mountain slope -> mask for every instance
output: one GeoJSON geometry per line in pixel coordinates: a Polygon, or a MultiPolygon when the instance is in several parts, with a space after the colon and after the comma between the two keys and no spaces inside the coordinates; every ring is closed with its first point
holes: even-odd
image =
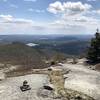
{"type": "Polygon", "coordinates": [[[26,44],[20,43],[11,43],[13,44],[0,45],[0,62],[2,63],[16,65],[21,65],[23,66],[22,69],[24,68],[25,69],[38,68],[42,68],[47,67],[44,61],[43,62],[44,57],[41,52],[37,49],[35,49],[25,45],[26,44]]]}

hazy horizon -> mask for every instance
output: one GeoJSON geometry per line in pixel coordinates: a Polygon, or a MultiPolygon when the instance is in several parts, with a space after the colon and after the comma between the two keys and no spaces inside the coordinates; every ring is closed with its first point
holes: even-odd
{"type": "Polygon", "coordinates": [[[25,36],[23,35],[30,36],[94,36],[95,34],[96,33],[92,34],[0,34],[0,36],[8,36],[6,35],[11,36],[11,35],[14,36],[22,36],[20,35],[25,36]]]}

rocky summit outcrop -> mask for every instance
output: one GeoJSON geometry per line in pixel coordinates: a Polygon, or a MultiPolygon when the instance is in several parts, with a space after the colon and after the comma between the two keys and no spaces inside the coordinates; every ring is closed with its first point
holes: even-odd
{"type": "MultiPolygon", "coordinates": [[[[45,97],[53,99],[62,100],[96,100],[91,97],[83,93],[69,89],[65,89],[64,85],[65,81],[63,75],[63,71],[58,69],[56,69],[49,72],[51,73],[49,73],[50,83],[54,86],[50,87],[54,90],[45,89],[45,88],[40,89],[39,96],[45,97]]],[[[50,86],[49,84],[48,86],[50,86]]]]}
{"type": "Polygon", "coordinates": [[[61,66],[50,67],[50,69],[46,68],[42,70],[37,69],[39,70],[34,69],[34,72],[32,69],[32,74],[28,75],[19,76],[13,77],[8,77],[0,82],[0,100],[100,100],[100,84],[99,86],[100,80],[100,72],[98,72],[94,70],[88,69],[90,67],[79,64],[72,64],[66,63],[61,66]],[[22,86],[24,80],[27,80],[28,84],[29,85],[31,89],[24,92],[23,93],[20,89],[20,86],[22,86]]]}

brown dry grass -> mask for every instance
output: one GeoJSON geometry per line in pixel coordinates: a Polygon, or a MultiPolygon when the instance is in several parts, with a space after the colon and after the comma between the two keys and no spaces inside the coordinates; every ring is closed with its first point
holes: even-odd
{"type": "Polygon", "coordinates": [[[100,71],[100,63],[98,64],[96,64],[95,67],[96,70],[100,71]]]}
{"type": "Polygon", "coordinates": [[[58,70],[54,70],[52,71],[51,71],[49,75],[50,79],[50,82],[54,85],[55,91],[56,96],[57,95],[61,95],[65,94],[64,87],[64,80],[62,71],[58,70]]]}

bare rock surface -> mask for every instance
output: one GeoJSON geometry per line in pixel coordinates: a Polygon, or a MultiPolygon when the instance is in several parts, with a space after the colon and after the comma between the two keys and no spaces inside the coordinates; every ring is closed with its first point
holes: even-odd
{"type": "Polygon", "coordinates": [[[64,77],[67,77],[65,81],[65,88],[74,90],[79,91],[92,97],[96,99],[96,100],[100,100],[100,72],[96,72],[98,71],[88,69],[88,66],[85,66],[81,64],[72,64],[64,63],[62,67],[58,66],[58,68],[60,68],[64,70],[68,69],[71,70],[69,73],[64,75],[64,77]]]}
{"type": "Polygon", "coordinates": [[[0,100],[43,100],[41,99],[37,96],[37,92],[39,88],[43,86],[43,85],[47,80],[47,75],[34,74],[32,75],[28,75],[24,76],[16,77],[9,78],[0,82],[0,100]],[[24,80],[27,80],[31,88],[31,90],[23,92],[20,90],[20,86],[21,86],[24,80]]]}
{"type": "Polygon", "coordinates": [[[62,66],[56,66],[53,68],[53,72],[50,72],[50,75],[42,74],[35,74],[27,75],[16,77],[12,77],[5,79],[1,81],[0,82],[0,100],[94,100],[93,98],[97,99],[95,100],[100,100],[100,72],[95,71],[87,68],[90,68],[80,64],[72,64],[64,63],[66,64],[62,64],[62,66]],[[55,97],[53,91],[48,91],[50,90],[43,89],[43,87],[46,83],[48,86],[50,79],[51,76],[51,82],[54,86],[55,91],[61,94],[63,96],[59,97],[55,97]],[[23,93],[20,89],[20,86],[22,86],[24,80],[27,80],[28,82],[28,84],[31,88],[32,89],[24,92],[23,93]],[[63,73],[60,71],[67,71],[70,70],[70,72],[66,74],[66,72],[63,76],[63,73]],[[65,80],[64,82],[64,76],[65,78],[66,76],[65,80]]]}

